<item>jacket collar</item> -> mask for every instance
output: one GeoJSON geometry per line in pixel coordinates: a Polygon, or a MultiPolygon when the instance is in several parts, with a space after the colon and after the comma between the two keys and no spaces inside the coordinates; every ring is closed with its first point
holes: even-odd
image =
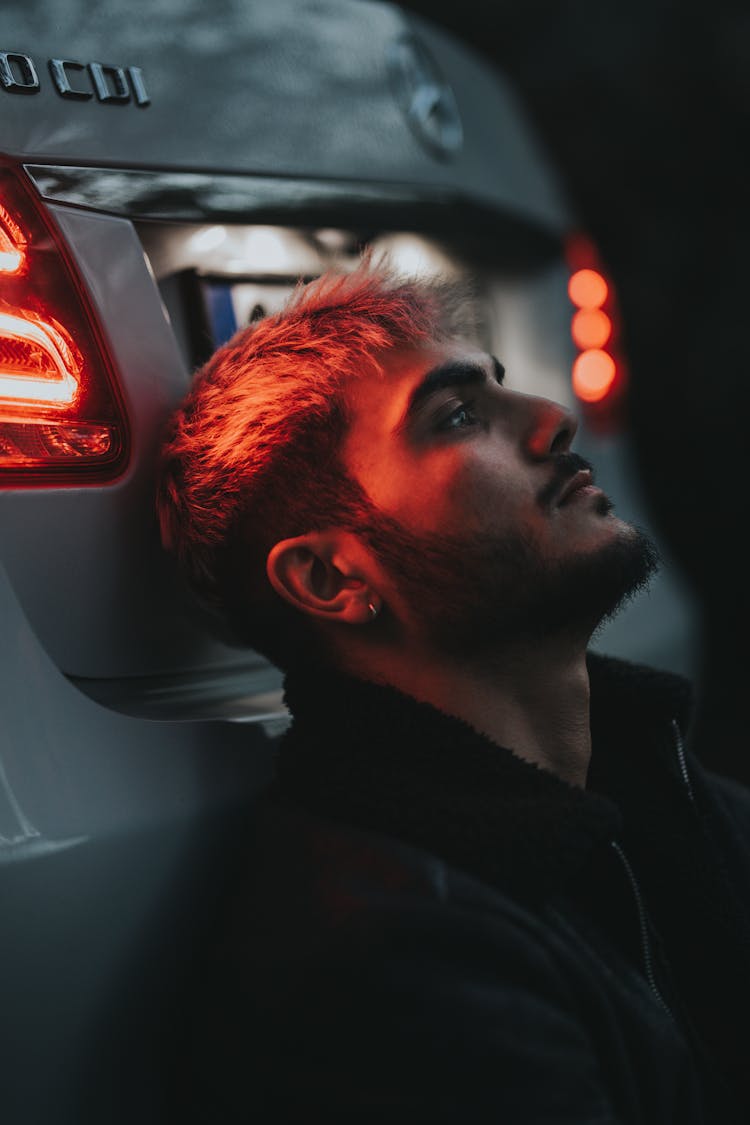
{"type": "Polygon", "coordinates": [[[357,828],[379,832],[435,854],[456,867],[519,894],[547,895],[559,889],[602,846],[621,833],[622,812],[609,784],[608,757],[631,753],[635,770],[664,769],[664,759],[650,749],[674,717],[685,719],[688,697],[685,680],[593,653],[589,658],[593,753],[590,786],[583,791],[498,745],[461,720],[388,687],[322,668],[291,672],[285,678],[285,699],[294,719],[278,750],[276,794],[298,806],[357,828]]]}

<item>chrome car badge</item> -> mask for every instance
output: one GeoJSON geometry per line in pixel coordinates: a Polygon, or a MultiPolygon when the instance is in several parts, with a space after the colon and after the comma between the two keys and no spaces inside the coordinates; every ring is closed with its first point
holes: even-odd
{"type": "Polygon", "coordinates": [[[399,38],[388,47],[387,60],[395,94],[411,130],[432,155],[445,159],[452,157],[461,149],[463,142],[463,129],[455,96],[448,82],[443,78],[435,61],[422,42],[410,35],[399,38]]]}
{"type": "MultiPolygon", "coordinates": [[[[58,94],[68,100],[88,100],[94,98],[100,103],[121,104],[132,102],[139,107],[150,106],[150,98],[146,90],[141,68],[133,66],[124,67],[96,62],[84,63],[70,59],[54,58],[47,61],[52,83],[58,94]]],[[[38,94],[42,88],[36,64],[30,56],[17,52],[0,51],[0,87],[14,94],[38,94]]]]}

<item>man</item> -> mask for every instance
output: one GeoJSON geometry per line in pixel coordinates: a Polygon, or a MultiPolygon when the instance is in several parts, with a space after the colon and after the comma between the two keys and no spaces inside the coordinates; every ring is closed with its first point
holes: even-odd
{"type": "Polygon", "coordinates": [[[412,1123],[732,1123],[750,1120],[745,1082],[750,994],[750,798],[742,787],[704,772],[683,747],[690,719],[689,690],[679,677],[587,653],[591,635],[655,570],[655,550],[643,534],[617,517],[586,462],[570,449],[577,423],[563,407],[513,390],[498,359],[477,350],[450,287],[400,278],[366,260],[356,271],[300,286],[285,310],[240,332],[207,363],[175,419],[164,450],[158,500],[164,541],[180,557],[198,593],[223,613],[241,641],[260,649],[283,668],[292,724],[279,749],[275,782],[262,805],[247,875],[205,975],[205,1003],[193,1015],[195,1057],[207,1075],[195,1117],[207,1121],[412,1123]]]}

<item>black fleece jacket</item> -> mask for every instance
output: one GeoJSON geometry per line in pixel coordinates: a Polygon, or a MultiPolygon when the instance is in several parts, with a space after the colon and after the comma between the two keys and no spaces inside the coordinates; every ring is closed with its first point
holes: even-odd
{"type": "Polygon", "coordinates": [[[492,742],[462,721],[394,690],[322,669],[287,676],[285,695],[294,720],[280,744],[275,782],[261,804],[247,875],[205,978],[207,1007],[200,1009],[196,1054],[205,1082],[193,1101],[200,1121],[428,1125],[734,1125],[750,1121],[750,791],[706,771],[682,746],[690,719],[690,690],[681,678],[604,656],[589,656],[593,756],[586,790],[577,788],[492,742]]]}

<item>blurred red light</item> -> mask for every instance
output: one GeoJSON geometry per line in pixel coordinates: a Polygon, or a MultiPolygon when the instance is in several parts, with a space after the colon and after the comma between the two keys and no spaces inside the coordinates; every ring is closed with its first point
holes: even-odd
{"type": "Polygon", "coordinates": [[[612,323],[609,317],[599,309],[580,309],[573,317],[571,328],[572,337],[577,346],[583,350],[591,348],[603,348],[610,338],[612,333],[612,323]]]}
{"type": "Polygon", "coordinates": [[[573,365],[572,380],[574,393],[584,402],[593,403],[601,401],[610,391],[614,383],[616,372],[616,365],[614,359],[605,351],[598,349],[589,349],[580,354],[573,365]]]}
{"type": "Polygon", "coordinates": [[[568,285],[568,293],[572,302],[580,308],[585,309],[598,309],[606,300],[610,289],[605,279],[598,271],[590,269],[580,269],[571,275],[568,285]]]}

